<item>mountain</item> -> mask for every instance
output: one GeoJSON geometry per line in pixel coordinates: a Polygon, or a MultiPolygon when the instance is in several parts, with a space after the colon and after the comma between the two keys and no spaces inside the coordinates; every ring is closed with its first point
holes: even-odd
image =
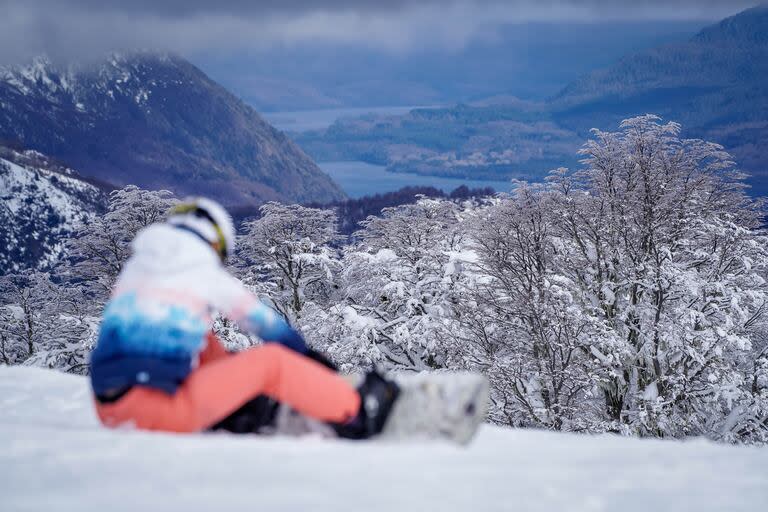
{"type": "Polygon", "coordinates": [[[260,203],[268,200],[327,201],[344,197],[342,190],[283,134],[266,123],[256,112],[181,57],[144,52],[127,55],[114,55],[102,62],[60,67],[43,58],[38,58],[29,66],[0,68],[0,140],[45,153],[70,165],[86,175],[118,185],[135,184],[145,188],[167,188],[179,194],[207,194],[231,205],[260,203]]]}
{"type": "Polygon", "coordinates": [[[549,101],[555,119],[567,128],[583,132],[594,126],[606,129],[614,126],[622,119],[643,113],[652,112],[681,123],[687,135],[719,142],[729,150],[742,168],[755,174],[753,184],[759,193],[768,193],[768,185],[763,174],[768,168],[768,6],[759,6],[742,12],[704,29],[687,41],[658,47],[625,57],[613,66],[587,74],[567,86],[549,101]]]}
{"type": "Polygon", "coordinates": [[[62,253],[63,242],[79,223],[86,222],[96,214],[106,209],[108,192],[105,187],[87,181],[73,171],[34,151],[17,151],[0,146],[0,245],[3,249],[0,253],[0,275],[28,268],[45,269],[56,262],[62,253]]]}
{"type": "Polygon", "coordinates": [[[705,93],[724,88],[764,85],[768,72],[768,6],[752,8],[704,29],[686,42],[665,45],[625,57],[612,67],[591,72],[565,87],[554,99],[554,103],[564,105],[582,104],[603,100],[607,97],[619,99],[628,99],[657,90],[663,91],[684,88],[689,91],[705,93]]]}

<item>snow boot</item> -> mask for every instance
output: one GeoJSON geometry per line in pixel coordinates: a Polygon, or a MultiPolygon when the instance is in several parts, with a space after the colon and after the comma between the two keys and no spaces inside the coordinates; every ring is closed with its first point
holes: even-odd
{"type": "Polygon", "coordinates": [[[357,389],[361,399],[360,409],[357,416],[345,424],[334,424],[333,427],[339,437],[351,439],[364,439],[372,437],[381,433],[391,412],[392,408],[400,393],[399,387],[395,382],[387,380],[375,371],[367,372],[364,380],[357,389]]]}

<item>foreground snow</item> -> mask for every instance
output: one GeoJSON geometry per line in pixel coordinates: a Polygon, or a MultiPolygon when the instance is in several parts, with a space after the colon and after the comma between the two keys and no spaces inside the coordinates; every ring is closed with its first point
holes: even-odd
{"type": "Polygon", "coordinates": [[[678,510],[765,510],[768,505],[768,449],[716,445],[702,440],[681,443],[601,436],[593,437],[486,427],[467,449],[439,443],[374,443],[209,434],[184,436],[101,429],[92,412],[86,379],[28,367],[0,367],[0,494],[3,511],[28,510],[230,510],[235,511],[452,510],[585,511],[678,510]]]}

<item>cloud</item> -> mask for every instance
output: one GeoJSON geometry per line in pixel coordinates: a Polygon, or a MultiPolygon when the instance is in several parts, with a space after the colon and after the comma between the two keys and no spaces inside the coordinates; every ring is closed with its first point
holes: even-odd
{"type": "Polygon", "coordinates": [[[42,52],[59,59],[96,57],[108,51],[142,48],[188,53],[214,49],[237,49],[319,42],[361,44],[397,52],[404,52],[423,47],[460,48],[470,40],[502,24],[536,21],[575,21],[661,19],[718,19],[748,7],[752,2],[739,0],[626,0],[622,1],[604,0],[425,0],[330,0],[323,2],[308,0],[221,0],[215,1],[185,0],[0,0],[0,62],[22,61],[42,52]]]}

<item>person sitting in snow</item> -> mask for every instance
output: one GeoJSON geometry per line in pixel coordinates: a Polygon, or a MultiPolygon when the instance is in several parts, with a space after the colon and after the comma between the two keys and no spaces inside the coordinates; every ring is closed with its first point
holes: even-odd
{"type": "Polygon", "coordinates": [[[132,426],[139,429],[184,432],[224,429],[235,432],[256,432],[273,422],[278,404],[285,404],[303,415],[328,424],[341,437],[361,439],[380,433],[399,391],[397,386],[371,371],[357,390],[339,375],[323,357],[309,349],[302,337],[275,311],[258,300],[240,281],[225,271],[223,263],[235,248],[235,230],[230,216],[217,202],[202,198],[194,198],[173,208],[166,222],[152,225],[139,232],[132,244],[133,254],[122,270],[103,315],[98,340],[91,358],[91,379],[98,418],[108,427],[132,426]],[[238,353],[228,353],[211,330],[215,310],[264,340],[264,344],[238,353]]]}

